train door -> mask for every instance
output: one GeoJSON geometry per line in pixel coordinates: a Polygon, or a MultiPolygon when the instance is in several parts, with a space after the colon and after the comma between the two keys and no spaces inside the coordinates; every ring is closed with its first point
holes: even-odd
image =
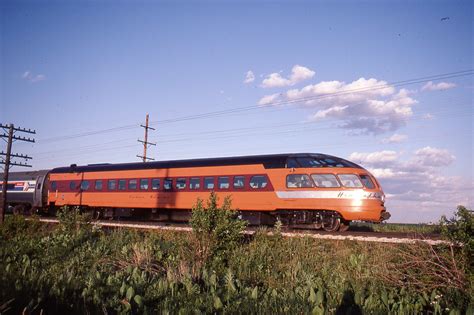
{"type": "Polygon", "coordinates": [[[45,194],[44,193],[42,193],[46,191],[44,186],[45,184],[45,179],[46,175],[39,175],[36,179],[35,189],[34,193],[33,204],[33,208],[41,208],[43,205],[43,198],[45,194]]]}

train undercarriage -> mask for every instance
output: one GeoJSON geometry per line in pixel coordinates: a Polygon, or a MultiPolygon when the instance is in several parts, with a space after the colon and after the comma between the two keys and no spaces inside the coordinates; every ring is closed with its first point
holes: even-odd
{"type": "MultiPolygon", "coordinates": [[[[345,220],[338,212],[330,210],[278,210],[276,211],[239,211],[239,218],[248,221],[249,226],[274,226],[279,222],[283,228],[321,230],[332,232],[338,231],[343,232],[348,230],[350,221],[345,220]]],[[[160,222],[188,222],[191,216],[191,210],[183,209],[146,209],[140,208],[136,209],[128,208],[95,208],[80,206],[81,212],[88,213],[95,219],[124,220],[146,220],[160,222]]],[[[55,216],[59,208],[52,206],[46,209],[39,209],[35,212],[39,214],[55,216]]]]}

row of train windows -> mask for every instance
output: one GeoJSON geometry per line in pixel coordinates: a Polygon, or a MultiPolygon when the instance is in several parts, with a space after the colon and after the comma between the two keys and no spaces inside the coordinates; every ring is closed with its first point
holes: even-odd
{"type": "MultiPolygon", "coordinates": [[[[150,179],[131,179],[107,180],[107,190],[128,190],[135,190],[138,188],[141,190],[147,190],[151,187],[152,190],[159,190],[162,182],[164,190],[171,190],[173,187],[173,179],[163,179],[155,178],[151,180],[151,186],[150,183],[150,179]]],[[[203,188],[210,190],[215,189],[215,177],[204,177],[203,180],[199,177],[194,177],[192,178],[176,178],[174,187],[179,190],[184,190],[189,184],[189,189],[194,190],[201,189],[201,183],[203,188]]],[[[257,175],[251,177],[249,183],[250,188],[255,189],[264,189],[268,185],[267,176],[257,175]]],[[[217,177],[217,189],[230,189],[231,185],[231,178],[227,176],[217,177]]],[[[243,189],[245,186],[245,176],[233,176],[232,185],[234,189],[243,189]]],[[[105,180],[95,180],[94,187],[95,190],[103,190],[105,180]]],[[[80,184],[80,189],[86,191],[90,189],[90,182],[87,180],[83,180],[80,184]]],[[[71,181],[69,185],[70,190],[77,190],[77,182],[71,181]]],[[[51,188],[53,191],[57,190],[57,186],[56,182],[51,182],[51,188]]]]}
{"type": "Polygon", "coordinates": [[[287,188],[308,188],[313,187],[330,188],[334,188],[343,186],[349,188],[363,188],[364,186],[369,189],[374,189],[375,186],[371,178],[367,175],[343,174],[336,175],[332,174],[311,174],[311,178],[308,174],[291,174],[286,177],[287,188]]]}

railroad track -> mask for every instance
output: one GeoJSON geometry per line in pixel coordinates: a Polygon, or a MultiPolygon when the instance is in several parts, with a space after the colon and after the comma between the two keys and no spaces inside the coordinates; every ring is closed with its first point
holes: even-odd
{"type": "MultiPolygon", "coordinates": [[[[386,232],[363,232],[357,231],[337,232],[328,232],[316,230],[305,230],[301,229],[287,230],[285,229],[280,232],[283,237],[302,238],[307,237],[317,239],[348,241],[377,242],[382,243],[401,243],[410,244],[418,242],[422,242],[434,245],[448,244],[450,243],[437,237],[432,235],[426,236],[420,234],[414,233],[386,232]]],[[[98,226],[106,228],[121,228],[147,230],[164,230],[186,232],[191,232],[192,228],[189,225],[181,223],[144,222],[124,221],[93,221],[92,224],[98,226]]],[[[44,223],[55,224],[59,223],[59,219],[49,218],[40,218],[39,221],[44,223]]],[[[260,229],[251,227],[245,230],[243,234],[252,235],[260,229]]],[[[270,235],[274,234],[274,230],[265,231],[270,235]]]]}

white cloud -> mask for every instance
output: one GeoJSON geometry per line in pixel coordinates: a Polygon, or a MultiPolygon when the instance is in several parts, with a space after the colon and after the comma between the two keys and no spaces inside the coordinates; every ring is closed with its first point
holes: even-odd
{"type": "Polygon", "coordinates": [[[46,79],[45,75],[41,74],[39,74],[35,75],[29,71],[25,71],[22,76],[23,79],[28,81],[34,83],[45,80],[46,79]]]}
{"type": "Polygon", "coordinates": [[[395,151],[378,151],[380,152],[364,153],[354,152],[349,156],[349,160],[366,165],[382,167],[386,167],[390,165],[399,158],[400,154],[395,151]]]}
{"type": "Polygon", "coordinates": [[[323,110],[318,111],[313,117],[313,119],[320,119],[325,118],[329,116],[339,116],[344,115],[344,111],[349,107],[347,106],[336,106],[323,110]]]}
{"type": "Polygon", "coordinates": [[[270,88],[292,86],[296,84],[309,79],[315,75],[315,72],[306,67],[298,65],[292,67],[292,71],[288,78],[282,77],[280,73],[272,73],[266,76],[261,85],[264,88],[270,88]]]}
{"type": "Polygon", "coordinates": [[[417,162],[418,162],[426,166],[446,166],[452,163],[455,159],[454,155],[451,154],[448,150],[435,148],[428,146],[415,151],[415,155],[417,156],[417,162]]]}
{"type": "Polygon", "coordinates": [[[262,87],[267,88],[278,87],[282,87],[291,85],[291,81],[288,79],[284,78],[278,73],[272,73],[268,75],[267,75],[265,79],[262,82],[262,87]]]}
{"type": "Polygon", "coordinates": [[[380,182],[387,198],[386,205],[388,210],[393,216],[392,222],[408,221],[415,222],[438,221],[441,214],[451,214],[458,204],[462,204],[468,207],[473,207],[473,199],[474,183],[462,177],[440,175],[443,167],[453,162],[454,156],[447,150],[429,147],[425,147],[414,151],[412,155],[406,160],[401,160],[401,154],[393,151],[387,151],[363,153],[354,152],[348,157],[355,162],[359,162],[371,172],[380,182]]]}
{"type": "Polygon", "coordinates": [[[247,70],[246,76],[243,82],[246,84],[253,82],[254,82],[255,78],[255,76],[253,72],[254,71],[249,70],[248,72],[247,70]]]}
{"type": "Polygon", "coordinates": [[[277,93],[275,94],[264,96],[263,99],[262,97],[258,103],[258,105],[268,105],[277,100],[280,95],[281,94],[277,93]]]}
{"type": "MultiPolygon", "coordinates": [[[[382,80],[361,78],[349,83],[338,81],[323,81],[316,84],[311,84],[299,89],[290,89],[273,101],[298,103],[304,106],[317,109],[317,113],[312,115],[311,119],[333,118],[341,121],[340,127],[360,133],[371,134],[377,134],[394,131],[405,125],[408,118],[413,115],[412,107],[418,102],[410,96],[415,92],[404,89],[397,90],[382,80]]],[[[259,103],[268,98],[268,96],[264,96],[259,103]]]]}
{"type": "Polygon", "coordinates": [[[456,84],[452,83],[446,82],[433,83],[432,81],[428,81],[422,88],[422,91],[432,91],[445,90],[450,89],[456,87],[456,84]]]}
{"type": "Polygon", "coordinates": [[[399,134],[396,133],[391,136],[382,140],[382,143],[388,143],[386,144],[394,143],[398,143],[402,142],[408,138],[408,136],[407,135],[399,134]]]}

